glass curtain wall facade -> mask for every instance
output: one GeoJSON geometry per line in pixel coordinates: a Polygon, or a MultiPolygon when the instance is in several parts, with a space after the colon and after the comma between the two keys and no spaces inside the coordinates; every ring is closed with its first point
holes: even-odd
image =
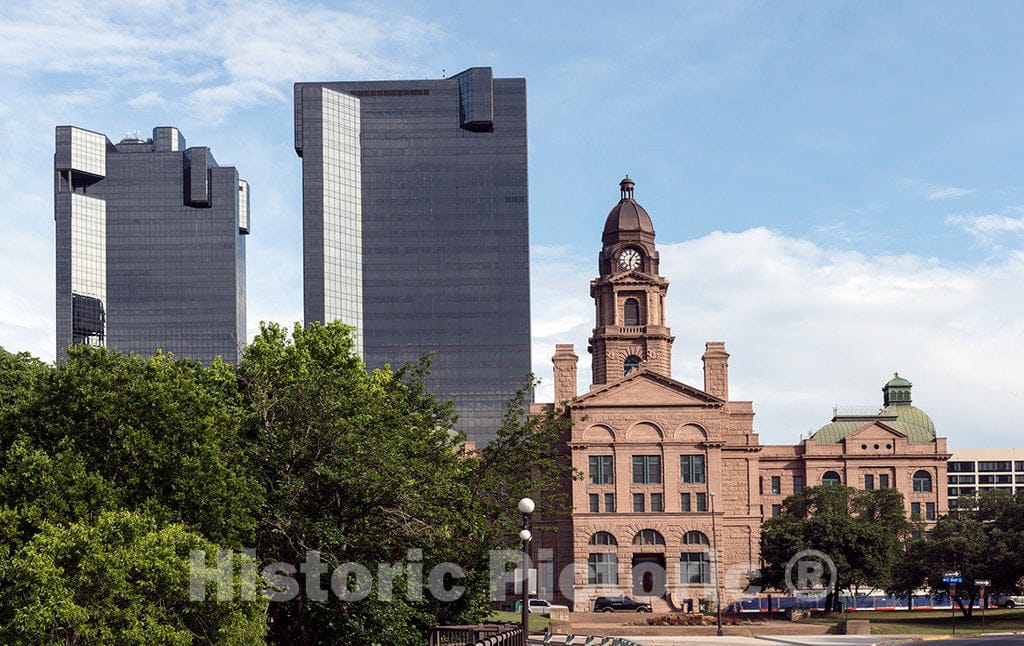
{"type": "Polygon", "coordinates": [[[460,418],[459,427],[473,442],[484,443],[493,437],[508,399],[523,385],[530,370],[530,354],[526,94],[524,78],[494,78],[490,68],[472,68],[453,77],[433,80],[302,83],[295,84],[295,149],[302,159],[305,322],[341,320],[356,327],[363,356],[369,368],[415,360],[435,352],[430,386],[439,396],[454,399],[460,418]]]}
{"type": "Polygon", "coordinates": [[[55,181],[57,358],[61,357],[69,344],[87,343],[150,356],[159,349],[208,363],[218,356],[229,362],[236,362],[245,339],[245,238],[249,229],[249,188],[234,168],[219,166],[206,147],[186,148],[184,137],[173,127],[157,127],[149,140],[128,136],[115,146],[102,134],[70,126],[56,128],[55,181]]]}
{"type": "Polygon", "coordinates": [[[80,129],[58,128],[54,163],[58,169],[55,179],[55,197],[57,305],[56,315],[58,347],[70,342],[101,346],[106,344],[107,285],[106,278],[106,205],[104,200],[68,190],[74,183],[84,187],[95,183],[106,175],[106,150],[108,143],[104,135],[80,129]]]}
{"type": "Polygon", "coordinates": [[[310,87],[304,92],[302,105],[303,205],[304,274],[304,317],[306,321],[330,322],[339,319],[355,328],[357,351],[363,356],[362,259],[362,223],[360,166],[360,101],[355,97],[326,88],[310,87]]]}

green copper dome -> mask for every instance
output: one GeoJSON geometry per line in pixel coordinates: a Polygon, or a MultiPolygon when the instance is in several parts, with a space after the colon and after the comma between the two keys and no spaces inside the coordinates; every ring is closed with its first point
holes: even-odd
{"type": "Polygon", "coordinates": [[[893,378],[883,386],[884,404],[877,414],[861,414],[844,415],[837,412],[831,421],[817,430],[812,436],[819,444],[836,444],[847,436],[872,423],[880,422],[905,435],[910,443],[926,443],[934,441],[936,437],[936,430],[933,422],[925,412],[911,404],[911,382],[895,373],[893,378]]]}
{"type": "Polygon", "coordinates": [[[904,378],[899,376],[898,372],[895,372],[893,378],[886,383],[885,387],[906,387],[908,388],[912,386],[912,383],[908,380],[904,378]]]}
{"type": "Polygon", "coordinates": [[[928,415],[920,409],[912,405],[906,404],[893,404],[884,408],[880,412],[880,416],[896,416],[896,423],[903,428],[898,429],[906,434],[911,442],[929,442],[935,439],[936,433],[934,424],[928,415]]]}

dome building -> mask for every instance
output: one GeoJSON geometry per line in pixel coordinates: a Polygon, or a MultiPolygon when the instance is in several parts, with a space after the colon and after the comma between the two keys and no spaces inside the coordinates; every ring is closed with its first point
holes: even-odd
{"type": "Polygon", "coordinates": [[[660,274],[653,219],[634,197],[635,181],[627,176],[619,183],[620,199],[605,218],[597,276],[589,285],[595,304],[595,324],[587,347],[592,356],[592,380],[588,393],[577,392],[577,355],[572,344],[558,344],[553,359],[554,403],[532,405],[533,415],[553,410],[574,422],[560,449],[583,478],[565,484],[573,510],[569,517],[544,521],[557,531],[538,533],[531,546],[535,560],[542,560],[539,587],[550,599],[586,611],[597,597],[626,595],[651,604],[654,610],[695,609],[700,598],[715,595],[712,565],[717,562],[724,602],[741,596],[749,573],[758,567],[761,522],[780,512],[783,499],[811,485],[844,484],[863,489],[895,487],[905,494],[907,513],[929,522],[948,510],[946,499],[938,494],[946,481],[946,443],[925,413],[911,404],[911,382],[897,375],[883,387],[883,407],[835,415],[811,437],[791,446],[762,445],[754,428],[754,403],[729,398],[729,355],[723,342],[710,340],[703,346],[704,382],[698,387],[672,379],[671,364],[674,337],[664,317],[669,281],[660,274]]]}
{"type": "Polygon", "coordinates": [[[776,482],[799,478],[799,487],[825,484],[841,484],[864,490],[896,488],[903,494],[908,516],[929,525],[948,512],[948,501],[944,493],[947,476],[947,463],[950,457],[945,438],[937,437],[934,423],[924,411],[912,405],[912,383],[897,373],[882,388],[884,404],[874,412],[866,409],[844,411],[837,407],[830,420],[797,446],[766,446],[761,457],[762,478],[772,483],[763,492],[764,505],[773,513],[778,513],[782,502],[794,490],[774,486],[776,482]]]}

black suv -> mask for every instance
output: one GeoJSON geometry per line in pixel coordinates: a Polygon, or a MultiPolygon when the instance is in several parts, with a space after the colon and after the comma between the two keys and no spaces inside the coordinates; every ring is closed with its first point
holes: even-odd
{"type": "Polygon", "coordinates": [[[627,611],[644,612],[648,613],[653,612],[650,604],[635,601],[629,597],[622,596],[620,597],[599,597],[595,600],[594,607],[594,612],[604,612],[627,611]]]}

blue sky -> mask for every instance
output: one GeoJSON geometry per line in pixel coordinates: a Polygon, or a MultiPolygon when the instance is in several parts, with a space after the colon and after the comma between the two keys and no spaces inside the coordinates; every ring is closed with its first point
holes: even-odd
{"type": "Polygon", "coordinates": [[[1,223],[0,345],[53,359],[52,128],[65,122],[107,133],[115,141],[127,130],[177,124],[193,145],[209,145],[221,164],[235,165],[252,186],[253,232],[248,241],[249,323],[301,319],[300,162],[292,148],[291,84],[296,81],[436,77],[476,65],[493,65],[496,75],[528,78],[534,347],[534,370],[546,378],[554,342],[574,341],[583,359],[592,316],[586,283],[595,272],[601,225],[626,171],[637,180],[637,197],[653,216],[670,287],[668,321],[675,333],[674,376],[699,386],[703,341],[724,339],[730,345],[733,397],[753,400],[763,442],[790,442],[828,420],[834,404],[878,403],[881,385],[895,369],[915,380],[915,399],[956,447],[1019,445],[1024,398],[1024,183],[1020,174],[1024,134],[1024,41],[1019,36],[1024,6],[1018,3],[726,3],[514,3],[444,3],[25,2],[0,17],[0,165],[1,223]]]}

